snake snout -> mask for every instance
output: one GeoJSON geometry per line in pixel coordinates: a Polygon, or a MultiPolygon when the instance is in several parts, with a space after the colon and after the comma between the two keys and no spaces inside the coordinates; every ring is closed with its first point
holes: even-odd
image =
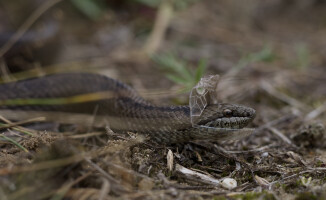
{"type": "Polygon", "coordinates": [[[253,109],[248,107],[247,109],[246,107],[246,111],[244,113],[244,117],[248,117],[249,118],[254,119],[256,115],[256,111],[253,109]]]}
{"type": "MultiPolygon", "coordinates": [[[[230,124],[230,128],[236,128],[234,129],[240,128],[240,129],[245,127],[255,118],[256,112],[255,110],[249,107],[244,106],[240,105],[237,105],[233,110],[233,115],[230,119],[229,117],[231,123],[230,124]]],[[[224,120],[226,120],[225,118],[224,120]]]]}

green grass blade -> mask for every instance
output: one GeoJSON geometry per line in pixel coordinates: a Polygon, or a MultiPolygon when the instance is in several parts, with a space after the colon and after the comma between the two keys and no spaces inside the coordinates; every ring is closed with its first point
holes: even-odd
{"type": "Polygon", "coordinates": [[[201,59],[199,62],[197,69],[196,67],[195,76],[195,80],[197,83],[204,74],[206,70],[207,64],[207,60],[205,59],[201,59]]]}
{"type": "Polygon", "coordinates": [[[17,147],[21,149],[25,152],[29,152],[29,151],[17,142],[14,140],[10,138],[3,135],[0,135],[0,137],[1,137],[10,142],[17,146],[17,147]]]}

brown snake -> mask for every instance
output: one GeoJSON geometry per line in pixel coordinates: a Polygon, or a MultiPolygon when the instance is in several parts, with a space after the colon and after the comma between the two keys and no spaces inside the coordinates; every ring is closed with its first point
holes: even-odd
{"type": "Polygon", "coordinates": [[[65,74],[59,74],[7,83],[0,85],[0,114],[6,118],[19,120],[43,116],[49,121],[57,121],[65,123],[75,123],[87,125],[102,126],[108,125],[113,131],[132,131],[143,134],[147,134],[152,139],[159,142],[170,143],[184,142],[195,140],[219,140],[238,139],[251,133],[253,129],[243,129],[255,118],[255,110],[251,108],[239,105],[224,103],[209,105],[205,108],[200,117],[196,120],[195,124],[191,124],[189,106],[159,106],[153,105],[142,98],[130,87],[116,80],[101,75],[84,73],[69,73],[65,74]]]}

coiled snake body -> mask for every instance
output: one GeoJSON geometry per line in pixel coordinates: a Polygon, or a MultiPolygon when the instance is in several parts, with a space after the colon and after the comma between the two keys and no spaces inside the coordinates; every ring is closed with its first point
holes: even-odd
{"type": "Polygon", "coordinates": [[[101,75],[84,73],[68,73],[66,74],[60,74],[50,75],[39,78],[28,79],[0,85],[0,115],[10,119],[27,119],[33,117],[43,116],[50,121],[57,121],[65,123],[76,123],[85,125],[89,124],[97,126],[109,125],[110,128],[115,131],[132,131],[140,133],[148,134],[150,138],[159,142],[172,143],[196,140],[224,140],[238,138],[251,132],[249,129],[243,129],[255,116],[255,110],[244,106],[224,103],[211,105],[207,106],[195,124],[191,124],[189,106],[159,106],[153,105],[142,98],[130,87],[116,80],[101,75]]]}

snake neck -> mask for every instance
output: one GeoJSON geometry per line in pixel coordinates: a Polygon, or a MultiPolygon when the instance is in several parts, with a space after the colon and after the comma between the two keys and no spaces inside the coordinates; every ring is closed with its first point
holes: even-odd
{"type": "Polygon", "coordinates": [[[118,129],[122,130],[125,129],[139,131],[150,131],[157,130],[168,131],[184,129],[191,127],[190,116],[190,110],[188,106],[158,106],[147,103],[137,102],[132,99],[128,98],[121,98],[116,101],[113,108],[104,110],[111,110],[110,114],[106,116],[110,122],[110,126],[114,129],[118,129]]]}

